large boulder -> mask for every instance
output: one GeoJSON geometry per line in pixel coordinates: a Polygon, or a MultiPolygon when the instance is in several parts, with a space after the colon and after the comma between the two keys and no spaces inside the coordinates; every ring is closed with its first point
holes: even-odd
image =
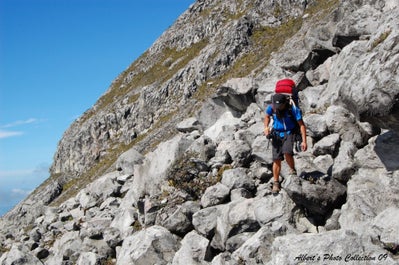
{"type": "Polygon", "coordinates": [[[192,143],[192,141],[183,135],[178,135],[173,138],[159,145],[156,150],[147,154],[142,164],[138,165],[134,169],[134,174],[132,183],[128,183],[131,185],[131,189],[127,193],[122,201],[122,205],[129,206],[137,202],[140,198],[146,194],[152,195],[158,193],[163,182],[165,181],[166,173],[169,168],[189,147],[192,143]]]}
{"type": "Polygon", "coordinates": [[[29,251],[29,249],[25,247],[21,244],[16,244],[11,247],[10,251],[9,251],[1,256],[0,257],[0,264],[5,265],[23,265],[27,264],[38,265],[43,265],[43,263],[29,251]]]}
{"type": "Polygon", "coordinates": [[[179,248],[179,244],[176,238],[165,228],[158,226],[152,226],[126,238],[123,243],[117,257],[117,264],[123,265],[124,264],[156,264],[165,265],[172,261],[176,252],[179,248]]]}
{"type": "Polygon", "coordinates": [[[345,201],[346,197],[346,187],[334,179],[319,179],[314,183],[295,176],[288,176],[283,183],[284,188],[295,203],[304,208],[312,215],[319,217],[324,217],[335,209],[340,208],[345,201]]]}
{"type": "Polygon", "coordinates": [[[133,174],[134,172],[134,168],[137,164],[141,164],[144,160],[144,156],[138,152],[135,148],[131,148],[131,149],[125,152],[119,156],[116,162],[116,169],[122,173],[125,174],[133,174]]]}
{"type": "Polygon", "coordinates": [[[173,259],[172,265],[189,265],[187,264],[198,265],[207,264],[206,260],[210,258],[209,240],[204,237],[200,235],[195,231],[191,231],[185,236],[181,242],[181,247],[176,253],[173,259]]]}
{"type": "Polygon", "coordinates": [[[284,264],[317,263],[323,264],[336,263],[341,263],[350,262],[356,264],[360,264],[364,263],[369,264],[397,264],[390,256],[389,252],[373,244],[369,237],[361,235],[349,230],[338,230],[336,231],[331,231],[319,234],[292,234],[276,238],[272,245],[272,260],[267,264],[284,264]]]}
{"type": "Polygon", "coordinates": [[[374,169],[360,168],[358,172],[354,174],[347,184],[347,202],[343,205],[339,220],[340,226],[344,229],[349,229],[359,233],[362,233],[371,223],[376,216],[386,209],[399,204],[399,172],[395,171],[393,174],[388,172],[384,169],[374,169]]]}

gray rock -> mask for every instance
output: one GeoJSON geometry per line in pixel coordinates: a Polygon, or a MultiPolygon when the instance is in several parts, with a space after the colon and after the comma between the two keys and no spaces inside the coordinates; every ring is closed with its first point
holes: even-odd
{"type": "Polygon", "coordinates": [[[213,232],[217,224],[217,218],[224,210],[227,206],[225,205],[219,205],[217,206],[209,207],[201,210],[193,214],[192,219],[192,223],[196,231],[200,234],[208,238],[213,232]]]}
{"type": "Polygon", "coordinates": [[[43,265],[43,263],[35,256],[31,254],[27,248],[20,244],[15,244],[11,247],[10,251],[4,254],[0,257],[0,264],[5,265],[23,265],[27,264],[38,265],[43,265]]]}
{"type": "Polygon", "coordinates": [[[323,155],[316,157],[313,161],[313,162],[316,166],[316,169],[320,171],[321,173],[326,174],[331,174],[331,170],[332,166],[334,163],[334,161],[331,155],[327,154],[328,155],[323,155]]]}
{"type": "Polygon", "coordinates": [[[39,242],[42,236],[42,234],[38,228],[34,229],[32,229],[29,233],[29,235],[30,239],[34,241],[35,242],[39,242]]]}
{"type": "Polygon", "coordinates": [[[306,72],[306,77],[309,81],[312,86],[322,85],[323,84],[327,83],[330,77],[331,66],[333,57],[329,57],[324,63],[319,66],[314,70],[310,70],[306,72]]]}
{"type": "MultiPolygon", "coordinates": [[[[361,41],[353,42],[344,48],[336,59],[333,66],[328,85],[329,89],[334,90],[333,100],[340,102],[344,99],[354,105],[360,114],[385,114],[389,112],[392,106],[396,93],[395,88],[398,84],[398,80],[393,75],[387,74],[375,74],[378,73],[390,73],[395,72],[396,64],[393,59],[398,57],[399,42],[397,30],[391,30],[388,26],[397,24],[390,15],[381,15],[381,19],[385,21],[385,26],[380,26],[377,31],[377,21],[368,16],[369,19],[358,21],[352,18],[353,25],[349,26],[346,23],[346,29],[352,31],[356,27],[362,31],[366,30],[370,35],[375,36],[368,41],[361,41]],[[389,33],[385,40],[381,35],[389,33]],[[383,58],[380,60],[373,60],[377,57],[383,58]]],[[[358,17],[363,16],[368,12],[376,14],[372,7],[366,5],[359,8],[355,13],[358,17]]],[[[365,32],[360,32],[359,35],[365,32]]]]}
{"type": "Polygon", "coordinates": [[[254,84],[253,79],[249,78],[235,78],[229,80],[218,89],[217,94],[218,98],[222,99],[227,106],[233,110],[241,112],[245,112],[247,108],[254,100],[254,84]]]}
{"type": "MultiPolygon", "coordinates": [[[[218,117],[221,117],[211,125],[204,131],[204,135],[209,138],[216,143],[220,143],[222,140],[227,138],[223,135],[225,134],[229,135],[230,133],[230,139],[233,140],[233,135],[232,130],[233,132],[238,125],[239,125],[241,120],[237,117],[237,115],[230,111],[226,111],[218,117]]],[[[210,114],[208,115],[214,115],[214,113],[210,114]]]]}
{"type": "Polygon", "coordinates": [[[226,250],[231,253],[232,253],[236,250],[241,246],[254,235],[254,232],[245,232],[238,234],[231,237],[227,239],[226,244],[226,250]]]}
{"type": "Polygon", "coordinates": [[[167,264],[172,261],[175,254],[179,248],[179,244],[175,237],[170,232],[164,228],[159,226],[152,226],[133,235],[128,237],[124,240],[120,251],[117,257],[117,264],[167,264]]]}
{"type": "MultiPolygon", "coordinates": [[[[389,264],[398,263],[393,258],[397,250],[397,220],[399,142],[394,133],[397,127],[399,24],[397,1],[337,1],[325,11],[321,4],[306,6],[306,1],[258,1],[218,1],[196,1],[146,52],[118,77],[95,105],[71,125],[60,140],[51,169],[51,178],[0,220],[0,264],[18,263],[18,258],[40,257],[45,264],[111,263],[120,264],[212,264],[216,265],[257,264],[293,264],[310,262],[313,256],[321,259],[319,263],[342,263],[346,255],[369,255],[389,264]],[[275,82],[281,78],[293,78],[300,91],[300,104],[308,130],[308,151],[294,154],[298,173],[315,177],[313,184],[309,180],[289,178],[286,162],[281,170],[282,191],[274,197],[271,193],[271,151],[263,134],[264,109],[274,91],[275,82]],[[191,202],[187,192],[168,182],[171,171],[180,166],[179,173],[195,176],[195,181],[186,184],[217,187],[227,186],[231,194],[229,200],[212,193],[212,188],[202,195],[204,208],[197,202],[191,202]],[[335,134],[341,139],[334,146],[322,142],[335,134]],[[279,42],[279,50],[266,45],[279,42]],[[78,183],[93,181],[84,188],[78,183]],[[134,147],[124,153],[118,152],[134,147]],[[70,195],[76,189],[77,195],[70,195]]],[[[378,262],[353,260],[357,264],[378,262]]]]}
{"type": "Polygon", "coordinates": [[[91,252],[83,252],[79,257],[76,264],[79,265],[96,265],[101,264],[102,259],[103,260],[100,256],[95,253],[91,252]]]}
{"type": "Polygon", "coordinates": [[[178,124],[177,123],[176,129],[181,132],[186,133],[188,133],[199,129],[199,123],[197,119],[198,118],[192,117],[183,121],[178,124]]]}
{"type": "Polygon", "coordinates": [[[371,136],[363,128],[358,121],[353,113],[341,106],[334,106],[329,107],[326,112],[325,116],[328,129],[331,133],[338,133],[343,141],[352,142],[358,147],[365,145],[367,141],[371,136]]]}
{"type": "Polygon", "coordinates": [[[399,137],[397,133],[392,131],[386,131],[377,136],[374,137],[369,140],[369,144],[355,153],[354,162],[357,167],[362,167],[371,169],[375,169],[384,168],[388,171],[394,171],[399,169],[399,137]]]}
{"type": "Polygon", "coordinates": [[[73,231],[71,232],[67,232],[63,234],[61,238],[57,239],[54,243],[53,247],[49,250],[57,257],[68,257],[68,259],[72,262],[76,262],[83,245],[83,242],[79,235],[79,231],[73,231]]]}
{"type": "Polygon", "coordinates": [[[230,189],[226,186],[221,183],[217,183],[216,185],[209,187],[205,190],[205,192],[201,198],[201,204],[204,208],[220,204],[224,202],[228,199],[230,193],[230,189]]]}
{"type": "Polygon", "coordinates": [[[100,239],[96,239],[84,238],[82,244],[80,252],[92,252],[98,254],[99,258],[103,260],[104,260],[108,257],[114,257],[115,255],[115,251],[111,248],[109,246],[105,241],[100,239]]]}
{"type": "Polygon", "coordinates": [[[257,136],[252,144],[252,156],[254,160],[268,164],[270,164],[273,162],[272,157],[272,152],[271,150],[272,146],[271,141],[270,141],[263,135],[261,136],[257,136]]]}
{"type": "Polygon", "coordinates": [[[333,178],[327,181],[323,180],[318,180],[315,184],[311,184],[311,182],[297,177],[288,176],[283,183],[284,188],[295,203],[307,209],[311,213],[317,216],[323,216],[337,208],[340,208],[345,201],[346,195],[346,187],[333,178]]]}
{"type": "Polygon", "coordinates": [[[376,240],[381,241],[385,248],[391,251],[395,251],[399,246],[399,223],[397,222],[399,215],[399,208],[394,206],[386,209],[376,216],[372,223],[372,234],[376,240]]]}
{"type": "Polygon", "coordinates": [[[271,249],[273,241],[278,237],[286,234],[289,230],[287,226],[282,223],[276,221],[266,225],[261,228],[251,237],[242,244],[237,250],[233,252],[232,258],[236,263],[244,261],[246,263],[251,264],[255,264],[261,262],[265,263],[271,259],[271,255],[272,253],[271,249]]]}
{"type": "Polygon", "coordinates": [[[294,201],[289,198],[287,192],[281,191],[278,196],[271,196],[270,192],[269,195],[264,197],[259,197],[255,198],[252,207],[253,212],[254,210],[255,219],[262,225],[266,225],[271,222],[278,221],[285,223],[293,217],[294,208],[296,207],[294,201]]]}
{"type": "Polygon", "coordinates": [[[239,189],[235,189],[231,190],[230,195],[230,200],[233,201],[244,199],[247,199],[253,197],[253,193],[243,188],[237,188],[239,189]]]}
{"type": "Polygon", "coordinates": [[[173,233],[177,234],[178,235],[184,235],[186,234],[192,229],[191,218],[192,213],[188,213],[186,206],[178,206],[176,210],[171,213],[170,215],[166,214],[166,217],[162,216],[163,211],[162,210],[157,214],[157,218],[156,223],[164,227],[173,233]]]}
{"type": "Polygon", "coordinates": [[[215,156],[216,150],[216,146],[210,138],[203,136],[201,136],[193,142],[191,146],[188,148],[188,152],[191,152],[199,155],[199,159],[202,159],[206,161],[215,156]]]}
{"type": "Polygon", "coordinates": [[[351,142],[341,142],[339,150],[337,157],[335,157],[333,166],[332,167],[332,177],[333,177],[343,183],[346,183],[350,178],[353,174],[355,172],[356,168],[354,161],[354,156],[357,150],[356,146],[351,142]]]}
{"type": "Polygon", "coordinates": [[[114,248],[122,242],[122,240],[121,233],[119,229],[114,227],[108,227],[110,228],[106,228],[103,232],[103,238],[110,248],[114,248]]]}
{"type": "Polygon", "coordinates": [[[178,135],[173,138],[160,144],[156,150],[147,154],[143,163],[134,168],[135,170],[132,185],[133,188],[128,191],[122,202],[122,206],[128,206],[136,202],[145,194],[153,195],[159,192],[161,184],[165,179],[165,174],[174,161],[180,157],[188,148],[192,142],[181,135],[178,135]]]}
{"type": "MultiPolygon", "coordinates": [[[[272,245],[272,256],[271,261],[267,264],[293,264],[315,262],[329,263],[334,262],[354,262],[363,262],[367,261],[368,264],[381,264],[381,260],[377,259],[385,254],[389,254],[385,250],[374,245],[367,237],[363,237],[351,231],[339,230],[337,231],[332,231],[320,234],[301,234],[297,235],[293,234],[279,237],[275,239],[272,245]],[[331,249],[331,243],[338,247],[331,249]]],[[[384,264],[395,264],[394,260],[388,255],[384,259],[384,264]]]]}
{"type": "Polygon", "coordinates": [[[310,115],[305,115],[303,119],[306,125],[308,132],[309,136],[316,138],[320,138],[324,137],[327,133],[327,125],[324,116],[319,114],[308,114],[310,115]]]}
{"type": "Polygon", "coordinates": [[[233,169],[229,169],[224,171],[222,177],[221,183],[228,187],[230,189],[243,188],[249,191],[253,191],[255,187],[255,183],[253,179],[247,176],[247,173],[245,168],[235,168],[233,169]]]}
{"type": "Polygon", "coordinates": [[[347,201],[342,207],[341,214],[339,220],[340,225],[342,229],[349,229],[361,234],[371,223],[376,216],[387,208],[395,206],[399,204],[398,172],[396,171],[393,176],[392,176],[383,169],[374,169],[360,168],[358,172],[354,174],[347,184],[347,201]]]}
{"type": "Polygon", "coordinates": [[[127,235],[131,233],[132,231],[132,224],[136,221],[137,217],[135,215],[135,211],[132,209],[127,208],[123,208],[119,210],[119,211],[115,216],[110,225],[111,228],[117,228],[121,233],[122,234],[127,235]]]}
{"type": "Polygon", "coordinates": [[[135,165],[141,164],[144,160],[144,156],[138,152],[135,148],[131,148],[131,149],[125,152],[119,156],[116,162],[116,170],[117,170],[123,173],[121,174],[129,175],[134,173],[134,169],[135,165]]]}
{"type": "MultiPolygon", "coordinates": [[[[305,114],[305,120],[307,119],[306,116],[314,114],[322,115],[331,104],[330,92],[328,91],[327,84],[320,85],[313,87],[308,87],[299,94],[300,99],[302,103],[300,107],[305,114]]],[[[310,135],[312,135],[312,131],[317,132],[317,128],[313,128],[316,126],[321,126],[316,124],[310,119],[310,128],[313,130],[310,130],[310,135]]],[[[321,129],[324,129],[323,121],[321,129]]],[[[312,115],[311,118],[312,120],[312,115]]]]}
{"type": "Polygon", "coordinates": [[[103,234],[104,230],[110,226],[113,219],[109,218],[93,218],[85,223],[81,228],[80,232],[80,236],[84,238],[87,237],[93,239],[98,239],[103,238],[103,234]]]}
{"type": "Polygon", "coordinates": [[[209,264],[205,261],[208,260],[210,255],[208,246],[209,240],[204,237],[200,235],[195,231],[191,231],[185,236],[181,242],[181,247],[176,253],[171,264],[176,265],[184,265],[191,264],[195,265],[200,264],[209,264]]]}
{"type": "Polygon", "coordinates": [[[326,228],[326,231],[335,230],[341,229],[340,228],[339,221],[339,217],[341,213],[342,212],[338,209],[335,209],[330,217],[331,218],[328,218],[324,227],[325,230],[326,228]]]}
{"type": "Polygon", "coordinates": [[[314,145],[313,150],[313,154],[316,156],[324,155],[328,154],[332,155],[336,152],[338,145],[340,141],[340,135],[336,133],[335,134],[331,134],[323,138],[314,145]]]}

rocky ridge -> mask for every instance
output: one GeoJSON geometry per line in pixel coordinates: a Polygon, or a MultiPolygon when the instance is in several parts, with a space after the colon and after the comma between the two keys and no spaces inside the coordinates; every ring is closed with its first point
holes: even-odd
{"type": "Polygon", "coordinates": [[[235,4],[222,1],[196,1],[152,47],[116,80],[104,96],[66,131],[55,156],[51,178],[37,191],[0,220],[0,264],[284,264],[349,262],[353,264],[398,264],[399,227],[397,222],[399,211],[399,139],[397,125],[399,86],[398,70],[399,60],[399,5],[394,1],[320,1],[324,6],[316,11],[314,1],[243,1],[235,4]],[[308,130],[310,149],[295,156],[299,178],[289,177],[284,167],[281,177],[283,188],[279,195],[273,196],[270,189],[271,171],[271,151],[267,140],[263,135],[263,109],[274,88],[275,81],[283,76],[295,79],[300,89],[301,106],[308,130]],[[290,35],[281,47],[255,64],[242,59],[257,48],[255,36],[271,34],[273,28],[293,27],[292,22],[301,26],[290,35]],[[106,165],[97,169],[87,186],[79,189],[76,183],[96,163],[106,165]],[[68,189],[78,189],[70,198],[64,197],[68,189]],[[107,164],[106,159],[114,152],[118,157],[107,164]],[[150,71],[156,68],[160,71],[155,79],[150,71]],[[128,144],[125,149],[118,149],[118,143],[128,144]],[[375,116],[388,122],[375,123],[375,116]],[[165,46],[171,50],[166,55],[165,46]]]}

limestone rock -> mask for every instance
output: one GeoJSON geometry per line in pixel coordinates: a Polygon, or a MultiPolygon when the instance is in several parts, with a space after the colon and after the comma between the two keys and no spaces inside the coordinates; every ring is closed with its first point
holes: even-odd
{"type": "Polygon", "coordinates": [[[127,264],[131,263],[146,264],[166,264],[172,261],[175,254],[179,247],[179,245],[177,241],[169,231],[164,228],[157,226],[152,226],[133,235],[125,239],[123,243],[120,251],[117,257],[117,264],[127,264]]]}
{"type": "Polygon", "coordinates": [[[254,264],[344,263],[397,264],[397,217],[399,169],[398,105],[399,5],[395,0],[319,1],[256,1],[252,0],[232,1],[195,1],[154,44],[127,69],[120,74],[94,106],[73,122],[60,139],[51,169],[51,177],[23,201],[0,219],[0,264],[206,264],[221,265],[254,264]],[[271,191],[273,162],[269,142],[263,134],[265,109],[273,93],[276,81],[283,78],[293,78],[299,90],[299,102],[307,129],[308,151],[293,154],[299,177],[288,176],[290,170],[284,160],[279,178],[283,189],[274,196],[271,191]]]}

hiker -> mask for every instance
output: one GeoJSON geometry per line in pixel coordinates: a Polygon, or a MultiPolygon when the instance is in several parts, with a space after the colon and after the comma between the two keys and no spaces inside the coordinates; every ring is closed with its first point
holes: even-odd
{"type": "Polygon", "coordinates": [[[273,175],[273,184],[272,193],[277,194],[280,190],[279,176],[281,169],[281,162],[285,159],[290,169],[290,175],[297,176],[293,154],[295,138],[298,134],[302,137],[300,149],[303,151],[307,151],[306,132],[306,128],[302,118],[301,110],[293,104],[290,104],[289,98],[283,94],[274,94],[272,98],[272,104],[267,107],[265,111],[266,115],[264,119],[264,133],[268,139],[272,139],[273,175]],[[273,129],[268,128],[272,116],[273,118],[273,129]]]}

